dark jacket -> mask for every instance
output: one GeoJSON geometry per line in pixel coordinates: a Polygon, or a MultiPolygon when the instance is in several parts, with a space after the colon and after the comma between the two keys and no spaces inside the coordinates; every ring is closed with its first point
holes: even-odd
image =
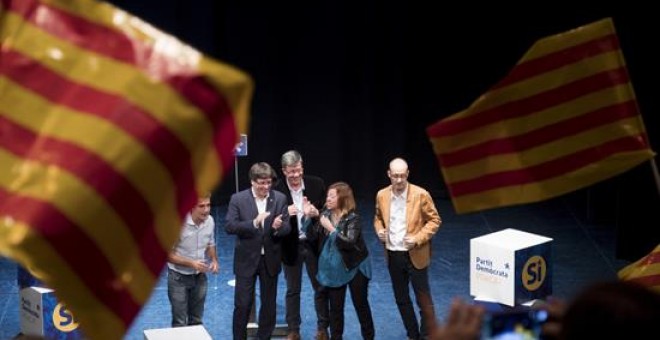
{"type": "MultiPolygon", "coordinates": [[[[296,263],[298,254],[299,230],[298,221],[296,216],[291,216],[290,219],[291,232],[284,237],[282,241],[282,262],[288,265],[292,265],[296,263]]],[[[325,201],[325,186],[324,182],[321,178],[314,176],[303,175],[303,181],[305,188],[302,195],[307,198],[317,209],[321,210],[325,201]]],[[[293,204],[293,200],[285,178],[274,184],[273,189],[285,194],[287,199],[287,205],[293,204]]],[[[313,242],[313,249],[318,252],[320,248],[317,240],[309,241],[307,242],[313,242]]],[[[315,218],[312,222],[313,224],[319,219],[315,218]]]]}
{"type": "MultiPolygon", "coordinates": [[[[368,249],[362,235],[359,215],[354,212],[350,212],[349,214],[341,218],[336,227],[338,232],[335,240],[337,248],[340,250],[344,264],[349,270],[358,266],[369,254],[368,249]]],[[[307,234],[309,240],[325,239],[325,228],[318,222],[308,229],[307,234]]],[[[327,210],[322,213],[329,215],[327,210]]]]}
{"type": "Polygon", "coordinates": [[[280,229],[276,230],[271,228],[274,218],[286,209],[286,198],[284,194],[271,190],[267,201],[266,210],[272,213],[265,219],[263,228],[255,228],[252,221],[258,214],[258,209],[250,188],[232,195],[228,206],[225,229],[227,233],[237,236],[235,245],[234,258],[234,273],[239,276],[251,276],[256,273],[261,257],[261,247],[265,250],[265,260],[268,273],[273,277],[281,271],[281,251],[280,246],[282,238],[290,231],[289,220],[285,219],[280,229]]]}

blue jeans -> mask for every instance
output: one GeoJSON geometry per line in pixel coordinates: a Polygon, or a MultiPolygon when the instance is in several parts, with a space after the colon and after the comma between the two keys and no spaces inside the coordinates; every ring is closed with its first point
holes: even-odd
{"type": "Polygon", "coordinates": [[[181,274],[171,269],[168,269],[168,297],[171,305],[172,315],[172,327],[178,327],[202,324],[205,300],[207,289],[207,277],[204,273],[188,275],[181,274]]]}

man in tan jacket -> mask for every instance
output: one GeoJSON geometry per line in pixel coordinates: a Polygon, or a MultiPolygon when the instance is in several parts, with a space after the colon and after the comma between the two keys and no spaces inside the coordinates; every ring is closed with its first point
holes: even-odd
{"type": "Polygon", "coordinates": [[[380,240],[384,243],[389,272],[396,302],[409,338],[414,340],[427,338],[431,327],[435,324],[435,314],[431,296],[427,269],[430,263],[431,255],[431,239],[439,228],[441,221],[433,200],[429,193],[424,189],[408,182],[409,170],[406,161],[401,158],[395,158],[390,162],[387,174],[392,184],[382,189],[377,193],[374,223],[375,230],[380,240]],[[409,294],[409,283],[412,286],[421,315],[421,329],[420,327],[409,294]]]}

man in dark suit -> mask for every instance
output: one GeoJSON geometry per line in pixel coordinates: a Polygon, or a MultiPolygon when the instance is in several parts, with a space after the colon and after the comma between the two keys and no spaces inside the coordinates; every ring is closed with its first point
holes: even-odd
{"type": "Polygon", "coordinates": [[[233,319],[233,339],[244,340],[247,336],[247,325],[254,298],[255,284],[258,276],[260,285],[260,303],[257,338],[262,339],[270,339],[276,323],[276,300],[278,276],[281,270],[281,253],[280,244],[283,237],[290,232],[286,196],[279,192],[271,190],[272,180],[277,176],[271,166],[261,161],[251,167],[249,173],[251,188],[232,195],[226,216],[226,232],[237,236],[234,252],[234,273],[236,277],[233,319]]]}
{"type": "Polygon", "coordinates": [[[303,175],[303,163],[301,155],[296,150],[291,150],[284,153],[281,158],[282,171],[285,178],[277,183],[274,189],[287,195],[288,212],[290,217],[291,232],[282,240],[284,271],[287,284],[286,303],[286,318],[289,332],[287,340],[300,340],[300,326],[301,322],[300,309],[300,298],[302,282],[302,268],[304,263],[312,286],[315,292],[314,297],[315,308],[317,316],[317,333],[316,338],[320,340],[327,339],[327,328],[329,323],[328,300],[326,292],[320,285],[317,280],[319,244],[307,241],[302,226],[318,218],[318,212],[325,202],[325,183],[320,177],[303,175]],[[303,209],[306,204],[312,204],[307,211],[303,209]]]}

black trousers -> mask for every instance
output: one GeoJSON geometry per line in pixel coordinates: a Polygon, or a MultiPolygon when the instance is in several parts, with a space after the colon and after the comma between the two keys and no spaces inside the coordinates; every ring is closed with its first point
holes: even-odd
{"type": "Polygon", "coordinates": [[[298,254],[296,263],[293,265],[284,265],[284,272],[287,285],[286,300],[286,321],[288,325],[289,331],[295,331],[299,332],[301,323],[300,306],[301,301],[300,297],[302,284],[302,267],[305,266],[311,284],[314,290],[314,302],[317,318],[317,329],[327,329],[329,325],[329,302],[326,290],[320,285],[316,278],[318,270],[318,258],[314,252],[311,245],[303,240],[298,243],[298,254]]]}
{"type": "Polygon", "coordinates": [[[348,284],[336,288],[326,287],[330,302],[330,334],[331,340],[339,340],[343,339],[344,322],[344,309],[346,290],[347,286],[349,287],[353,304],[360,323],[362,337],[366,340],[373,340],[375,335],[374,325],[368,299],[368,287],[369,279],[358,270],[357,274],[348,284]]]}
{"type": "Polygon", "coordinates": [[[424,339],[428,337],[429,331],[428,327],[433,324],[435,317],[434,308],[430,290],[427,268],[418,269],[413,266],[408,251],[388,251],[388,268],[390,275],[395,299],[405,327],[409,339],[424,339]],[[409,293],[409,286],[411,283],[415,297],[421,316],[421,329],[420,329],[412,302],[409,293]]]}
{"type": "Polygon", "coordinates": [[[274,330],[276,322],[276,299],[278,275],[274,276],[270,276],[267,271],[265,264],[264,256],[262,255],[257,272],[254,276],[246,277],[236,276],[235,292],[234,297],[233,330],[233,340],[245,340],[247,337],[247,327],[252,306],[254,302],[255,286],[257,278],[259,278],[260,306],[258,316],[258,325],[257,338],[261,340],[270,339],[274,330]]]}

